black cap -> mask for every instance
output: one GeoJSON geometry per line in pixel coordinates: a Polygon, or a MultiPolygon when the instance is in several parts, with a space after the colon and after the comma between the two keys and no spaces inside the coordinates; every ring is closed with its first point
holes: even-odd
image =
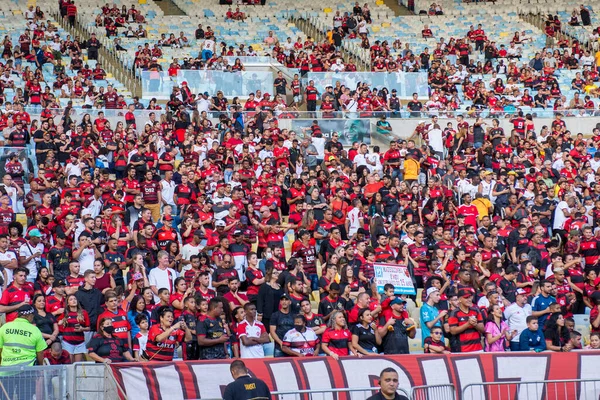
{"type": "Polygon", "coordinates": [[[63,286],[67,286],[64,280],[55,280],[53,283],[52,287],[54,288],[63,286]]]}
{"type": "Polygon", "coordinates": [[[283,293],[280,297],[280,299],[288,298],[286,299],[291,300],[290,296],[286,293],[283,293]]]}
{"type": "Polygon", "coordinates": [[[24,316],[25,315],[30,315],[34,313],[34,307],[28,304],[25,304],[18,308],[17,311],[18,315],[24,316]]]}

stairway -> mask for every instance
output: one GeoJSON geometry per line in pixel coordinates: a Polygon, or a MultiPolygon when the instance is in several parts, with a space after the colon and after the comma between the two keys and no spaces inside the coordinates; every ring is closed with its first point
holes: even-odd
{"type": "Polygon", "coordinates": [[[398,3],[398,0],[383,0],[385,5],[389,7],[394,12],[396,16],[413,15],[415,14],[412,12],[407,8],[403,5],[398,3]]]}
{"type": "Polygon", "coordinates": [[[182,16],[187,15],[171,0],[159,0],[161,1],[154,0],[154,2],[163,12],[165,16],[182,16]]]}

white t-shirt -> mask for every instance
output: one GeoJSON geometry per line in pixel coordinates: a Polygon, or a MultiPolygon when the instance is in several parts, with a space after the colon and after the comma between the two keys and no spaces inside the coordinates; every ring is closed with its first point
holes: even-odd
{"type": "Polygon", "coordinates": [[[95,253],[94,249],[90,248],[85,248],[81,253],[78,259],[78,260],[80,264],[80,269],[81,271],[85,271],[89,269],[93,270],[95,258],[95,253]]]}
{"type": "Polygon", "coordinates": [[[442,134],[443,133],[441,129],[431,129],[429,132],[429,144],[433,149],[436,153],[437,152],[443,153],[444,150],[442,134]]]}
{"type": "Polygon", "coordinates": [[[165,203],[171,205],[175,205],[173,198],[174,192],[176,185],[174,181],[172,179],[169,183],[164,179],[160,181],[162,198],[165,203]]]}
{"type": "Polygon", "coordinates": [[[252,326],[247,320],[243,320],[237,327],[237,333],[240,340],[239,344],[240,348],[240,354],[241,358],[261,358],[265,357],[263,348],[262,344],[258,344],[250,346],[245,346],[241,339],[244,335],[249,338],[260,338],[261,335],[266,332],[264,325],[259,321],[254,321],[254,324],[252,326]]]}
{"type": "Polygon", "coordinates": [[[517,335],[513,336],[512,342],[519,342],[520,335],[523,330],[527,329],[526,318],[532,314],[532,309],[531,305],[526,303],[523,308],[519,306],[515,303],[513,303],[504,310],[504,315],[510,330],[517,330],[517,335]]]}
{"type": "MultiPolygon", "coordinates": [[[[16,259],[16,254],[12,251],[7,250],[5,253],[0,252],[0,261],[10,261],[14,259],[16,259]]],[[[7,274],[7,285],[8,285],[12,282],[13,278],[13,270],[8,268],[4,268],[7,274]]],[[[0,288],[0,293],[1,291],[1,286],[0,288]]]]}
{"type": "MultiPolygon", "coordinates": [[[[19,255],[26,258],[38,252],[43,255],[44,251],[44,246],[41,242],[34,246],[29,242],[24,243],[19,249],[19,255]]],[[[41,256],[32,258],[25,266],[29,271],[29,273],[27,276],[27,281],[33,283],[37,277],[38,271],[36,264],[36,262],[41,262],[41,256]]]]}
{"type": "Polygon", "coordinates": [[[349,229],[348,236],[350,237],[354,235],[360,227],[360,218],[362,218],[362,213],[358,207],[354,208],[348,212],[347,216],[347,220],[349,220],[349,229]]]}
{"type": "Polygon", "coordinates": [[[325,143],[326,142],[325,138],[321,138],[316,137],[312,138],[312,143],[316,149],[318,154],[317,157],[319,159],[324,159],[325,143]]]}
{"type": "MultiPolygon", "coordinates": [[[[189,244],[184,245],[181,250],[182,258],[185,260],[189,261],[191,257],[191,256],[199,254],[199,253],[204,246],[201,244],[197,245],[199,246],[195,246],[191,243],[187,243],[189,244]]],[[[191,264],[187,264],[182,268],[182,272],[184,272],[192,268],[191,264]]]]}
{"type": "Polygon", "coordinates": [[[303,333],[297,331],[296,329],[292,329],[287,332],[282,340],[285,345],[295,352],[310,356],[314,355],[314,347],[318,341],[318,337],[312,329],[307,327],[303,333]]]}
{"type": "MultiPolygon", "coordinates": [[[[148,278],[150,286],[154,286],[158,289],[165,288],[169,290],[169,293],[173,293],[174,289],[174,280],[178,277],[177,272],[170,268],[167,268],[163,270],[157,267],[156,267],[151,270],[148,278]]],[[[154,298],[157,303],[160,299],[155,294],[154,298]]]]}
{"type": "Polygon", "coordinates": [[[558,204],[555,211],[553,229],[557,229],[561,230],[564,228],[564,224],[567,219],[564,214],[563,211],[564,210],[570,211],[569,207],[566,201],[562,201],[558,203],[558,204]]]}

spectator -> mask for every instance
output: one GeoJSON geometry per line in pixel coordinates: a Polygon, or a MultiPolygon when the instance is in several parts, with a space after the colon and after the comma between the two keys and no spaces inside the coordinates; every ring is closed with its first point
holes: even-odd
{"type": "Polygon", "coordinates": [[[519,337],[519,351],[533,351],[540,352],[546,350],[546,342],[543,331],[539,326],[537,317],[531,315],[526,318],[527,329],[522,331],[519,337]]]}
{"type": "Polygon", "coordinates": [[[481,314],[477,309],[473,307],[473,291],[466,289],[462,289],[458,291],[459,303],[459,307],[450,313],[449,320],[450,334],[458,337],[459,343],[459,352],[464,353],[482,351],[481,340],[482,333],[485,331],[485,328],[481,314]]]}
{"type": "Polygon", "coordinates": [[[504,316],[506,319],[510,332],[516,332],[510,342],[511,351],[518,351],[520,340],[519,338],[521,334],[527,327],[527,318],[532,315],[532,310],[531,305],[527,304],[527,294],[525,290],[521,289],[517,289],[515,302],[508,306],[504,311],[504,316]]]}
{"type": "Polygon", "coordinates": [[[311,328],[306,326],[307,321],[305,315],[296,315],[294,318],[294,328],[286,333],[283,339],[281,348],[282,352],[289,356],[298,357],[306,357],[318,355],[320,347],[320,341],[318,336],[311,328]]]}
{"type": "Polygon", "coordinates": [[[259,358],[264,357],[263,345],[270,342],[269,336],[262,322],[256,320],[256,306],[252,303],[248,302],[243,305],[245,313],[245,318],[242,322],[238,324],[237,331],[237,335],[240,340],[240,354],[241,358],[259,358]]]}
{"type": "Polygon", "coordinates": [[[101,318],[98,322],[98,332],[89,342],[87,346],[87,354],[94,362],[108,364],[114,362],[135,361],[125,344],[122,340],[112,335],[115,331],[111,318],[101,318]]]}
{"type": "Polygon", "coordinates": [[[544,333],[547,349],[553,351],[567,352],[572,350],[574,348],[571,342],[570,332],[566,326],[564,316],[560,313],[554,313],[549,316],[544,333]]]}
{"type": "Polygon", "coordinates": [[[148,340],[145,351],[142,356],[149,361],[172,361],[175,350],[184,342],[190,342],[192,335],[190,329],[183,320],[174,323],[174,314],[172,310],[168,308],[163,308],[158,312],[159,316],[159,322],[151,327],[148,334],[148,340]]]}
{"type": "Polygon", "coordinates": [[[503,352],[509,345],[512,340],[517,334],[517,330],[510,331],[507,323],[505,322],[501,306],[497,304],[491,304],[488,309],[488,320],[485,326],[485,352],[503,352]]]}
{"type": "Polygon", "coordinates": [[[327,325],[328,327],[323,334],[322,339],[322,349],[325,354],[332,357],[336,360],[341,356],[356,355],[362,357],[361,353],[356,352],[352,345],[352,335],[347,326],[343,312],[339,311],[334,311],[327,325]]]}
{"type": "Polygon", "coordinates": [[[208,310],[206,317],[203,321],[199,321],[197,328],[198,339],[198,343],[200,350],[200,359],[204,360],[219,359],[224,359],[229,357],[226,351],[226,344],[229,339],[229,335],[227,334],[221,318],[223,311],[223,300],[218,298],[214,298],[209,301],[208,310]]]}
{"type": "Polygon", "coordinates": [[[430,336],[430,330],[434,327],[440,327],[442,326],[441,322],[448,313],[448,310],[438,310],[437,306],[440,300],[440,293],[438,289],[434,287],[429,287],[426,292],[426,302],[421,306],[420,315],[422,338],[422,344],[425,345],[425,339],[430,336]]]}
{"type": "Polygon", "coordinates": [[[382,349],[385,354],[409,354],[408,338],[414,338],[416,333],[416,329],[415,323],[412,319],[408,317],[408,313],[404,309],[406,301],[399,297],[395,297],[389,304],[392,312],[386,313],[380,317],[378,328],[379,334],[382,338],[382,349]]]}

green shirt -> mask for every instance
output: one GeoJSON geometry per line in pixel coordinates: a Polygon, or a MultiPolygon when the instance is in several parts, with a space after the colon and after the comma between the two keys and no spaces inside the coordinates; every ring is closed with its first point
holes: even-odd
{"type": "MultiPolygon", "coordinates": [[[[426,338],[431,335],[430,334],[431,329],[427,327],[426,323],[434,320],[439,314],[439,310],[435,307],[431,306],[427,303],[425,303],[421,306],[420,313],[420,318],[422,337],[422,347],[426,338]]],[[[434,325],[436,327],[442,327],[441,320],[440,318],[434,325]]]]}
{"type": "Polygon", "coordinates": [[[37,353],[47,348],[46,342],[43,338],[41,331],[26,319],[18,317],[14,321],[4,324],[0,329],[0,347],[2,351],[0,363],[1,366],[33,366],[36,360],[37,353]]]}

